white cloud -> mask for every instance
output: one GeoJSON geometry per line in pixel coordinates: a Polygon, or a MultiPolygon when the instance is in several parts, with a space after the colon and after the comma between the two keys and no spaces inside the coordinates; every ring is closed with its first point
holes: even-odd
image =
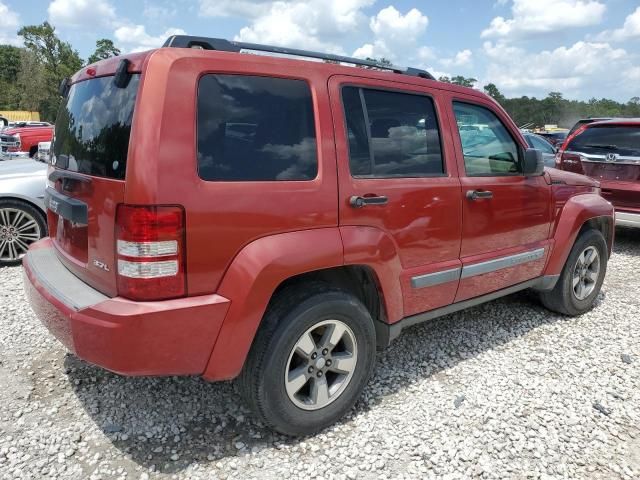
{"type": "Polygon", "coordinates": [[[114,33],[117,44],[122,47],[123,51],[128,52],[144,51],[161,47],[167,38],[173,35],[178,35],[187,34],[184,30],[177,28],[169,28],[162,34],[155,36],[148,34],[144,25],[126,25],[116,29],[114,33]]]}
{"type": "Polygon", "coordinates": [[[274,0],[200,0],[200,7],[199,9],[200,15],[207,17],[222,17],[235,16],[253,18],[267,14],[274,0]]]}
{"type": "MultiPolygon", "coordinates": [[[[344,53],[340,45],[342,40],[357,28],[365,18],[361,10],[365,7],[371,5],[375,0],[291,0],[272,2],[266,5],[262,2],[255,3],[256,10],[250,25],[242,28],[236,38],[237,40],[294,47],[298,48],[327,51],[334,53],[344,53]]],[[[242,3],[250,3],[241,1],[236,7],[242,7],[242,3]]]]}
{"type": "Polygon", "coordinates": [[[171,6],[154,3],[148,2],[150,1],[145,1],[143,13],[143,17],[154,20],[165,20],[169,18],[174,17],[178,14],[178,10],[175,5],[171,6]]]}
{"type": "Polygon", "coordinates": [[[605,4],[597,0],[514,0],[512,8],[512,18],[496,17],[491,21],[490,26],[481,33],[482,38],[503,38],[507,37],[516,38],[562,30],[569,28],[590,26],[600,23],[606,10],[605,4]]]}
{"type": "Polygon", "coordinates": [[[530,53],[521,48],[510,45],[504,42],[493,43],[488,41],[484,43],[483,50],[489,61],[486,77],[509,94],[545,94],[551,91],[560,91],[569,96],[588,90],[602,90],[602,96],[606,96],[610,89],[619,87],[619,79],[608,74],[611,70],[624,71],[632,67],[632,58],[626,50],[612,47],[607,43],[597,43],[580,41],[568,47],[564,46],[552,50],[530,53]]]}
{"type": "Polygon", "coordinates": [[[458,52],[453,58],[449,59],[443,59],[439,62],[444,66],[448,68],[455,67],[462,67],[469,66],[472,61],[472,51],[468,49],[463,50],[458,52]]]}
{"type": "Polygon", "coordinates": [[[596,36],[596,40],[607,41],[623,41],[640,37],[640,6],[635,11],[627,16],[622,27],[611,31],[609,30],[603,32],[596,36]]]}
{"type": "Polygon", "coordinates": [[[85,27],[96,24],[107,25],[111,25],[116,17],[115,7],[107,0],[54,0],[49,4],[48,11],[49,19],[54,26],[85,27]]]}
{"type": "Polygon", "coordinates": [[[419,35],[423,34],[428,25],[428,17],[422,14],[418,9],[413,8],[403,16],[394,6],[389,6],[377,12],[379,13],[370,20],[370,28],[377,37],[384,40],[387,44],[409,43],[415,41],[419,35]]]}
{"type": "Polygon", "coordinates": [[[417,43],[420,36],[424,34],[429,22],[428,17],[417,9],[413,8],[404,15],[391,5],[379,11],[370,21],[369,26],[375,38],[372,42],[366,43],[354,51],[353,55],[362,58],[370,57],[375,58],[384,57],[396,61],[400,58],[404,60],[408,57],[416,57],[413,53],[417,51],[417,57],[424,61],[433,57],[432,51],[427,47],[418,47],[417,43]],[[413,52],[407,56],[405,52],[413,52]]]}
{"type": "Polygon", "coordinates": [[[8,7],[4,2],[0,0],[0,44],[20,45],[22,43],[20,38],[17,35],[17,30],[19,29],[20,21],[19,15],[8,7]]]}

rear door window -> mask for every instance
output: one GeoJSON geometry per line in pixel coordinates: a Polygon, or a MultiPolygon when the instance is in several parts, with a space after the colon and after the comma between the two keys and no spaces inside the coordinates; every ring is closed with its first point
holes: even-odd
{"type": "Polygon", "coordinates": [[[370,89],[349,86],[343,88],[342,93],[348,137],[350,170],[353,177],[376,178],[413,177],[444,176],[444,169],[439,130],[433,100],[427,96],[400,92],[370,89]]]}
{"type": "Polygon", "coordinates": [[[586,129],[575,137],[568,145],[567,150],[581,152],[581,153],[599,155],[615,154],[622,156],[640,157],[640,127],[636,126],[606,125],[594,126],[586,129]]]}
{"type": "Polygon", "coordinates": [[[201,78],[198,88],[197,137],[198,172],[202,179],[210,181],[270,181],[313,180],[318,174],[317,149],[311,91],[308,84],[301,80],[239,75],[208,74],[201,78]]]}
{"type": "Polygon", "coordinates": [[[133,74],[125,88],[116,87],[112,76],[98,78],[82,81],[71,86],[66,102],[61,106],[56,120],[52,162],[56,167],[94,176],[116,179],[124,179],[125,175],[130,134],[135,102],[139,84],[140,74],[133,74]]]}

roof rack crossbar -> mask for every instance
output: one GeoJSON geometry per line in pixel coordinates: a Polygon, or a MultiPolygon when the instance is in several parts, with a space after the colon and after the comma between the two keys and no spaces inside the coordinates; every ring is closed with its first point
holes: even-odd
{"type": "Polygon", "coordinates": [[[361,59],[353,57],[275,46],[244,42],[230,41],[225,39],[202,37],[183,35],[175,35],[168,38],[162,47],[187,48],[199,48],[207,50],[212,50],[232,52],[239,52],[242,50],[247,50],[258,51],[326,60],[331,62],[346,63],[367,67],[393,71],[393,72],[403,74],[434,80],[435,78],[427,71],[415,68],[403,68],[392,65],[383,64],[375,61],[361,59]]]}

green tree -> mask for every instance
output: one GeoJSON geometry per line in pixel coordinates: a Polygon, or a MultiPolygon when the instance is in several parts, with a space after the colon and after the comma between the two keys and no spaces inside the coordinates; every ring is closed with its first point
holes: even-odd
{"type": "Polygon", "coordinates": [[[472,88],[474,87],[475,83],[477,83],[477,79],[476,79],[472,77],[466,77],[459,75],[458,75],[451,78],[451,83],[462,86],[472,88]]]}
{"type": "Polygon", "coordinates": [[[47,98],[47,93],[45,83],[45,75],[43,63],[39,62],[35,54],[29,50],[23,49],[20,54],[19,65],[19,71],[17,76],[15,89],[17,103],[15,108],[28,111],[40,111],[43,103],[47,98]]]}
{"type": "Polygon", "coordinates": [[[62,79],[70,76],[82,67],[83,62],[77,51],[72,48],[70,44],[59,39],[55,32],[55,28],[45,21],[40,25],[23,26],[17,33],[22,37],[26,49],[34,55],[37,62],[42,65],[44,96],[40,103],[39,110],[43,119],[54,120],[61,100],[58,95],[58,87],[62,79]]]}
{"type": "Polygon", "coordinates": [[[505,100],[505,96],[501,93],[496,85],[492,83],[489,83],[483,87],[485,93],[490,96],[500,104],[504,104],[505,100]]]}
{"type": "Polygon", "coordinates": [[[94,53],[87,59],[87,64],[91,64],[97,62],[101,60],[120,55],[121,51],[114,44],[112,40],[103,38],[96,41],[96,49],[94,53]]]}
{"type": "Polygon", "coordinates": [[[0,109],[5,110],[12,110],[17,108],[16,87],[20,63],[20,57],[21,49],[10,45],[0,45],[0,109]]]}
{"type": "Polygon", "coordinates": [[[470,77],[466,77],[459,75],[453,77],[443,76],[439,77],[438,80],[445,83],[449,83],[466,87],[473,88],[476,82],[477,84],[477,79],[470,77]]]}

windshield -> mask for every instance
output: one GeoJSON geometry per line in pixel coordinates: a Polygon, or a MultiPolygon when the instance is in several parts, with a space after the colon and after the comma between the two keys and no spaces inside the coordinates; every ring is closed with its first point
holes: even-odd
{"type": "Polygon", "coordinates": [[[56,122],[53,152],[51,163],[57,167],[91,175],[116,179],[124,179],[131,126],[135,101],[139,83],[139,74],[134,74],[125,88],[116,87],[112,76],[97,78],[76,83],[70,89],[66,104],[61,106],[56,122]]]}
{"type": "Polygon", "coordinates": [[[604,155],[608,153],[614,153],[623,156],[640,156],[640,126],[606,125],[588,128],[574,138],[568,146],[568,150],[581,152],[587,154],[595,154],[604,155]]]}

